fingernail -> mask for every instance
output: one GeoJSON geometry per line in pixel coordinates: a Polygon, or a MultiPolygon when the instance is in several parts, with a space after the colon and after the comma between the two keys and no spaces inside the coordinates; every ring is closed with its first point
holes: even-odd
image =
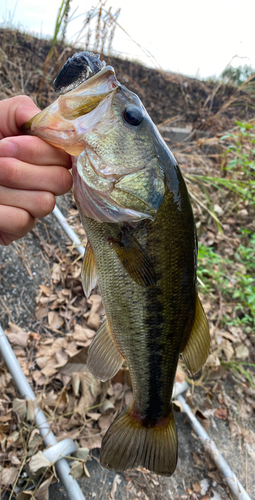
{"type": "Polygon", "coordinates": [[[0,140],[0,156],[3,157],[16,157],[16,156],[18,149],[18,148],[15,142],[11,142],[13,141],[8,138],[7,138],[0,140]]]}

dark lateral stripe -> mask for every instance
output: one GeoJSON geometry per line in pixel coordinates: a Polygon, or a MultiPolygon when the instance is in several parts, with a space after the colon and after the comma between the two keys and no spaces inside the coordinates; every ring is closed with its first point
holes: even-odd
{"type": "Polygon", "coordinates": [[[156,286],[146,290],[147,314],[146,324],[148,335],[148,342],[147,346],[149,355],[148,357],[149,371],[149,404],[146,411],[145,424],[155,424],[163,415],[165,404],[161,394],[163,378],[162,364],[163,358],[163,324],[164,320],[163,315],[163,307],[160,299],[162,292],[160,288],[156,286]]]}

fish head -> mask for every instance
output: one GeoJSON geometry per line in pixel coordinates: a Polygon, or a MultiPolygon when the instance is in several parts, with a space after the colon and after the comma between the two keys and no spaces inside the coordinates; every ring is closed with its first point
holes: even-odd
{"type": "MultiPolygon", "coordinates": [[[[28,133],[38,136],[54,146],[62,148],[73,156],[73,171],[75,195],[80,211],[88,217],[103,222],[137,221],[148,218],[154,220],[165,193],[165,175],[162,161],[162,140],[155,126],[138,97],[119,83],[116,78],[113,68],[107,66],[98,73],[74,89],[62,95],[51,105],[32,119],[25,127],[28,133]]],[[[163,146],[163,157],[165,152],[163,146]]]]}

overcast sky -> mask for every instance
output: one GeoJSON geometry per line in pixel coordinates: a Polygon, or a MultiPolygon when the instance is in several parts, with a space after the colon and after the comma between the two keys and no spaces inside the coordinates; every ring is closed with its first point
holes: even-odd
{"type": "MultiPolygon", "coordinates": [[[[154,2],[139,0],[107,0],[106,7],[112,6],[113,13],[120,7],[121,11],[118,22],[128,34],[117,28],[113,44],[114,54],[142,61],[147,65],[191,76],[198,76],[202,78],[219,75],[230,62],[234,66],[249,64],[255,68],[255,35],[254,30],[255,8],[255,0],[216,0],[208,2],[204,0],[181,0],[172,2],[168,0],[158,0],[154,2]]],[[[8,22],[11,16],[13,24],[33,33],[52,36],[57,12],[62,0],[44,0],[39,4],[38,0],[0,0],[0,22],[8,22]]],[[[68,29],[68,37],[74,39],[74,34],[80,30],[87,10],[98,2],[89,0],[71,0],[71,12],[78,8],[76,15],[81,14],[78,18],[70,23],[68,29]]]]}

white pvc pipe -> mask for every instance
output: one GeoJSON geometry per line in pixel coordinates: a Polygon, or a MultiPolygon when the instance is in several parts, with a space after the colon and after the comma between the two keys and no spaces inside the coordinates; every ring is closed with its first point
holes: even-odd
{"type": "Polygon", "coordinates": [[[85,251],[85,249],[82,245],[81,241],[73,230],[68,223],[66,219],[62,213],[56,205],[52,213],[53,213],[68,236],[76,246],[76,248],[81,256],[83,256],[85,251]]]}
{"type": "MultiPolygon", "coordinates": [[[[0,326],[0,351],[7,367],[12,376],[17,387],[22,397],[31,400],[36,400],[35,395],[28,382],[21,368],[1,325],[0,326]]],[[[70,468],[65,458],[60,458],[55,464],[56,471],[64,486],[71,500],[85,500],[81,490],[77,482],[70,473],[70,468]]],[[[50,427],[42,410],[36,407],[35,414],[35,421],[46,446],[50,446],[59,445],[50,427]]]]}
{"type": "Polygon", "coordinates": [[[182,406],[183,410],[187,415],[190,420],[195,431],[199,437],[205,449],[210,455],[210,456],[222,474],[235,500],[251,500],[250,496],[246,492],[234,473],[218,450],[213,440],[209,436],[204,429],[195,416],[192,412],[189,406],[181,395],[178,395],[177,398],[180,402],[182,406]]]}
{"type": "Polygon", "coordinates": [[[50,447],[43,451],[43,454],[46,459],[53,465],[56,461],[65,456],[69,456],[73,453],[77,451],[77,447],[73,440],[71,438],[67,438],[50,447]]]}

